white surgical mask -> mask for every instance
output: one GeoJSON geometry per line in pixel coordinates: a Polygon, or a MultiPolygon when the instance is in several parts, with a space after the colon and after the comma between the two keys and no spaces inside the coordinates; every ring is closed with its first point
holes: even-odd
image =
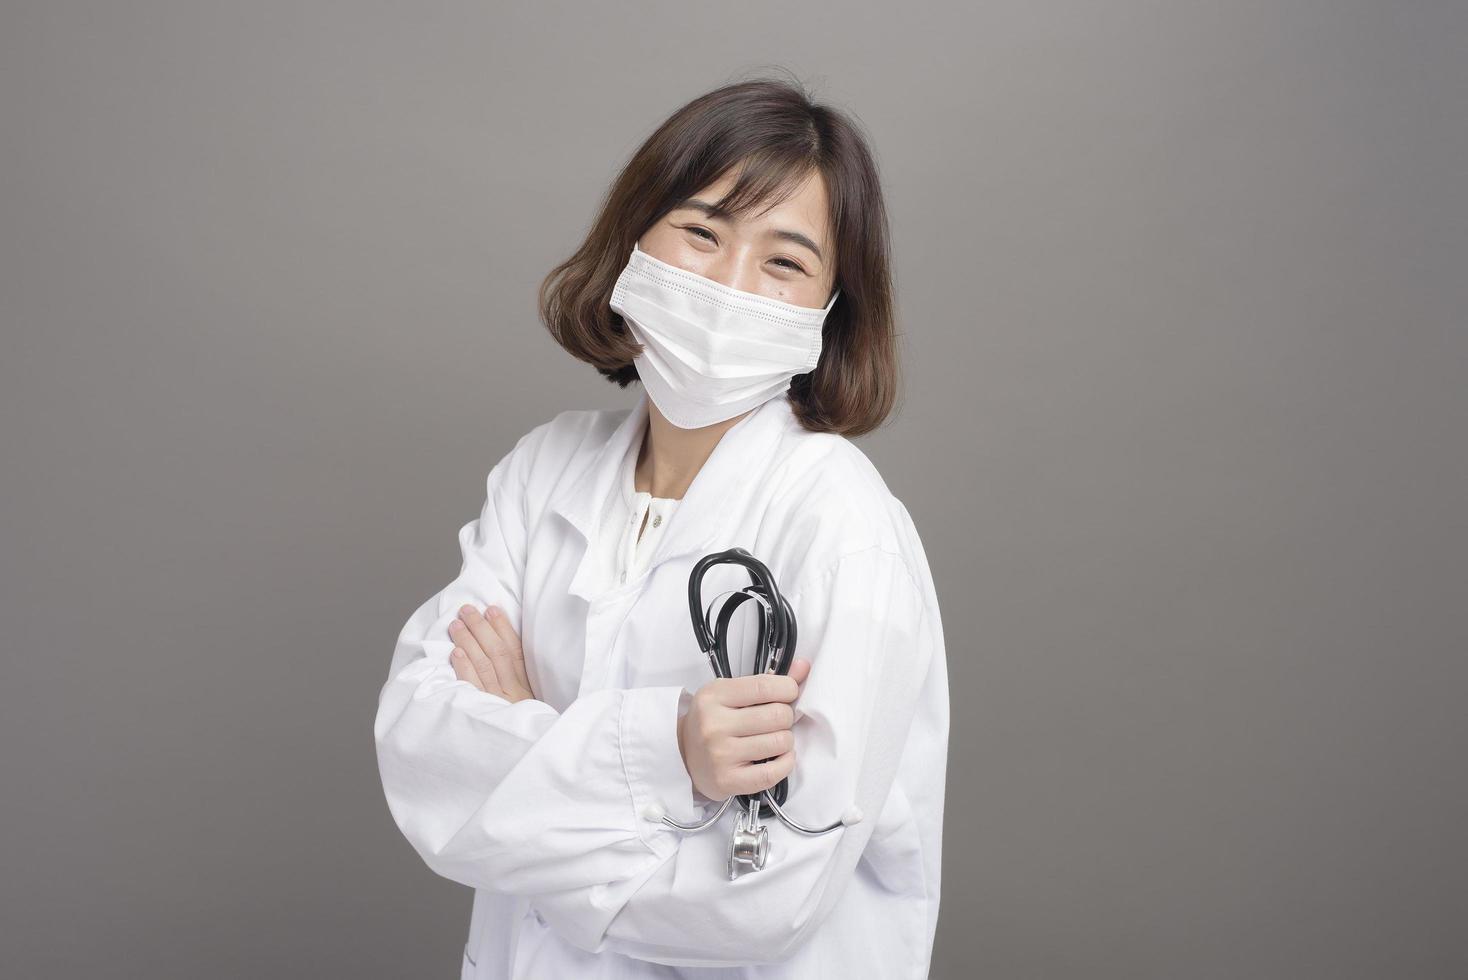
{"type": "Polygon", "coordinates": [[[733,288],[662,261],[641,250],[634,241],[632,253],[614,288],[609,306],[624,319],[635,340],[645,346],[633,361],[650,398],[673,425],[687,429],[703,427],[733,418],[787,391],[794,376],[815,369],[822,349],[822,325],[841,290],[837,290],[823,309],[803,307],[733,288]]]}

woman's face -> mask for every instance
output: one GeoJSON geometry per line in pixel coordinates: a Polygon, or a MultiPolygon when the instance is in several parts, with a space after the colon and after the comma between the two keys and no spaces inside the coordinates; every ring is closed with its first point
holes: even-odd
{"type": "Polygon", "coordinates": [[[796,193],[763,214],[738,217],[710,214],[710,206],[732,187],[736,175],[731,172],[688,198],[647,230],[638,241],[638,247],[656,259],[743,291],[805,307],[824,308],[834,287],[836,257],[828,226],[828,203],[823,179],[815,172],[796,193]]]}

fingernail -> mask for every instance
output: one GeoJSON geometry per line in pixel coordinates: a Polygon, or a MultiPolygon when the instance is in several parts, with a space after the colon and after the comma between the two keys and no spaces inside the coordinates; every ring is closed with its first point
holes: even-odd
{"type": "Polygon", "coordinates": [[[500,611],[497,606],[489,606],[487,609],[487,616],[490,618],[494,618],[499,615],[500,611]]]}

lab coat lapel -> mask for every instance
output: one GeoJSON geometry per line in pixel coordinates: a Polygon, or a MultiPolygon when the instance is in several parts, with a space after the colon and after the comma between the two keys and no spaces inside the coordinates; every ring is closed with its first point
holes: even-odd
{"type": "Polygon", "coordinates": [[[591,545],[595,541],[602,513],[622,461],[636,439],[640,441],[647,417],[647,396],[644,391],[637,403],[617,426],[580,472],[568,475],[553,492],[547,508],[563,516],[581,535],[585,546],[578,566],[568,587],[569,592],[590,602],[596,591],[594,560],[596,551],[591,545]]]}
{"type": "MultiPolygon", "coordinates": [[[[785,392],[766,401],[724,433],[684,494],[650,560],[651,565],[704,549],[725,534],[735,508],[730,506],[735,489],[747,490],[749,482],[760,478],[762,469],[772,461],[781,433],[793,417],[785,392]]],[[[564,516],[584,537],[586,547],[568,591],[590,602],[598,594],[594,548],[604,507],[626,453],[641,443],[649,415],[649,396],[643,389],[638,400],[578,477],[566,480],[554,493],[548,507],[564,516]]]]}

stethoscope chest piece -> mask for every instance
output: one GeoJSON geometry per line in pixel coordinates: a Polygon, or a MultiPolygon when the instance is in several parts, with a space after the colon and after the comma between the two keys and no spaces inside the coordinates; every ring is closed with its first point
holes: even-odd
{"type": "Polygon", "coordinates": [[[765,866],[769,851],[768,829],[760,823],[759,802],[755,801],[746,809],[740,809],[737,814],[735,827],[731,837],[728,852],[728,878],[732,881],[744,872],[761,870],[765,866]]]}

